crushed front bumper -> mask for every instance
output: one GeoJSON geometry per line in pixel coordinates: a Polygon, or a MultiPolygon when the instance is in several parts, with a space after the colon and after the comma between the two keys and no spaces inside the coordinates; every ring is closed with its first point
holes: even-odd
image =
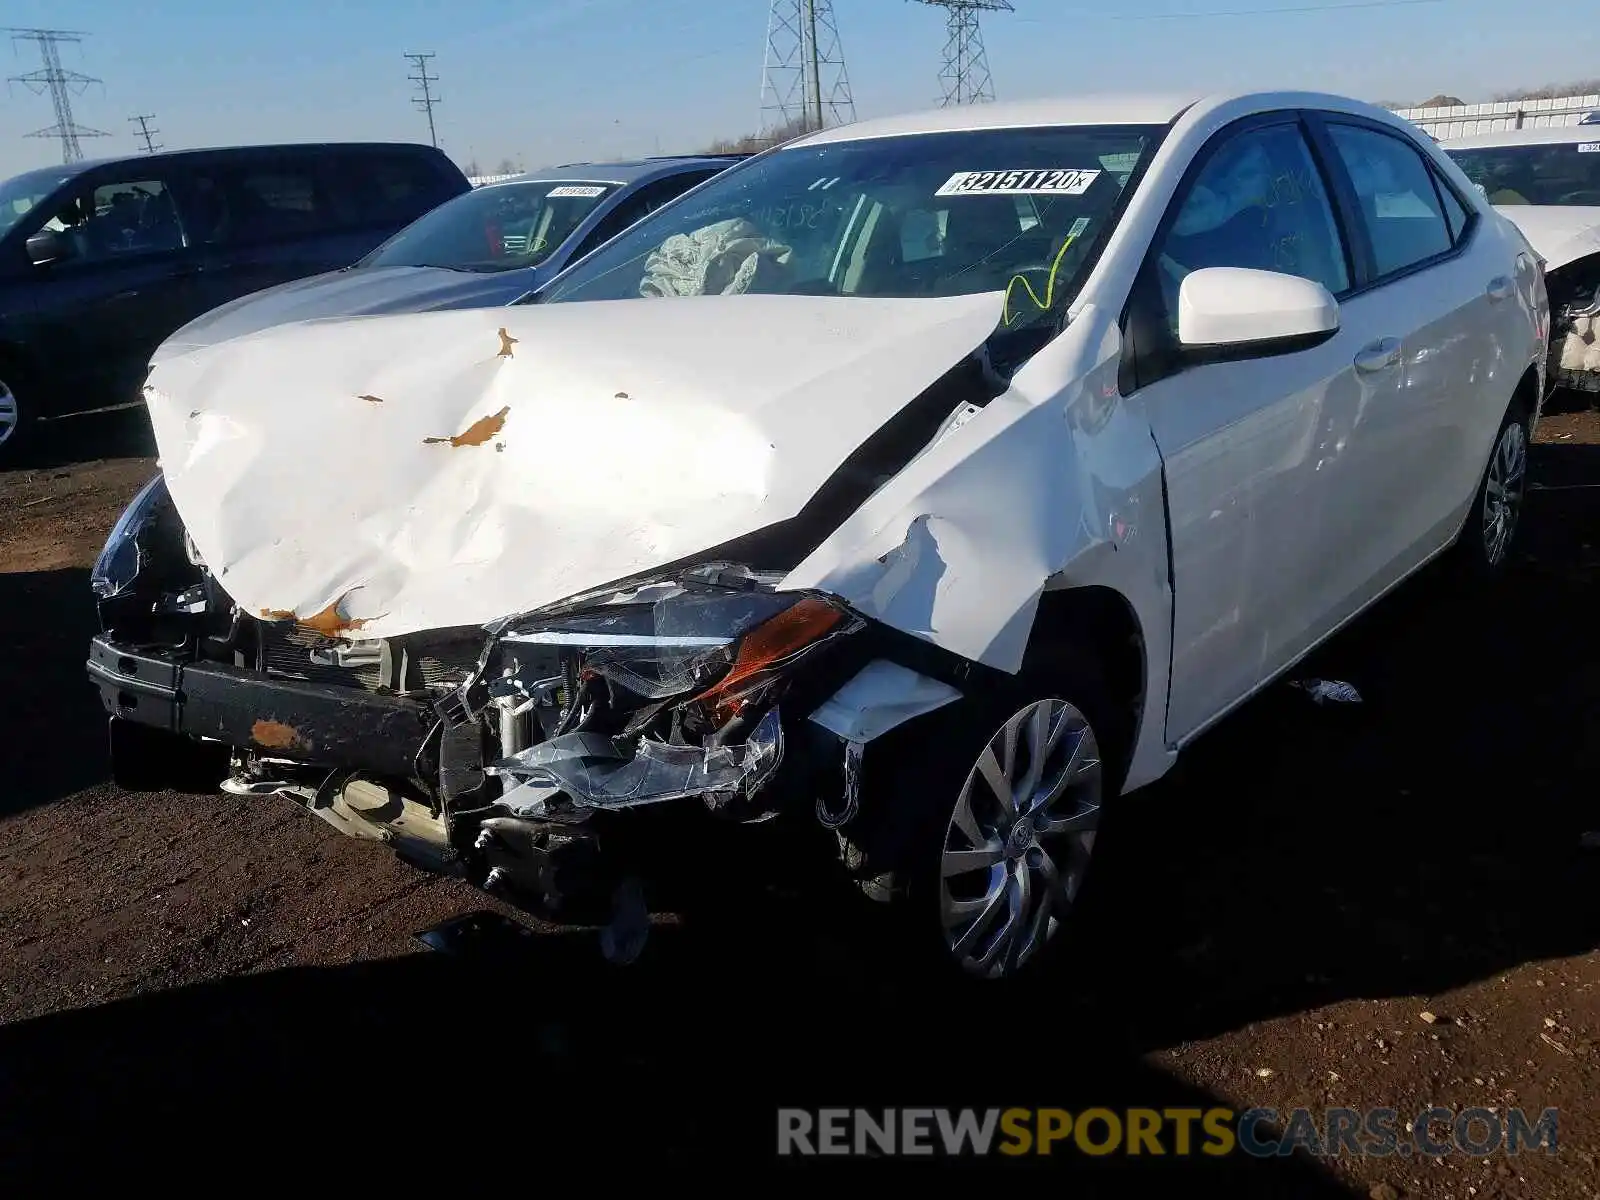
{"type": "Polygon", "coordinates": [[[296,763],[336,766],[396,778],[432,777],[437,771],[437,756],[429,735],[436,721],[429,705],[410,698],[352,688],[277,678],[242,667],[207,661],[184,661],[158,648],[126,645],[101,636],[92,639],[86,669],[107,714],[114,720],[221,743],[296,763]]]}

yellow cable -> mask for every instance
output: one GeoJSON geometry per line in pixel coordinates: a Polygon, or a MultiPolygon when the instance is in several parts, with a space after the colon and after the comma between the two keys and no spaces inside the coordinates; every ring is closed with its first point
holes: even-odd
{"type": "Polygon", "coordinates": [[[1025,276],[1021,274],[1014,275],[1008,283],[1005,292],[1003,311],[1003,324],[1009,327],[1014,319],[1010,311],[1010,305],[1013,289],[1020,282],[1029,297],[1040,311],[1048,311],[1053,303],[1055,286],[1062,261],[1067,251],[1074,243],[1078,235],[1068,235],[1068,237],[1056,255],[1048,275],[1044,300],[1040,299],[1025,276]]]}

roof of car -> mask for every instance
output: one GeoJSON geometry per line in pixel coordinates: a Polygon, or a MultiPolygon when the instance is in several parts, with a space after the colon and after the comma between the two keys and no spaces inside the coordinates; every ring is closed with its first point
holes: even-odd
{"type": "Polygon", "coordinates": [[[729,166],[747,155],[689,155],[685,156],[660,156],[642,159],[608,162],[583,162],[543,168],[498,180],[483,186],[494,187],[512,184],[552,182],[587,182],[626,185],[687,170],[729,166]]]}
{"type": "Polygon", "coordinates": [[[304,142],[214,146],[157,151],[153,153],[136,153],[85,160],[37,169],[59,173],[64,179],[105,166],[173,160],[205,155],[254,152],[259,153],[312,150],[338,152],[356,152],[400,149],[412,152],[436,153],[432,147],[421,143],[399,142],[304,142]]]}
{"type": "Polygon", "coordinates": [[[862,121],[828,129],[799,138],[790,145],[814,145],[869,138],[967,130],[1053,126],[1120,124],[1132,125],[1167,125],[1201,97],[1194,94],[1111,93],[955,106],[862,121]]]}
{"type": "Polygon", "coordinates": [[[787,146],[812,146],[873,138],[956,131],[1061,126],[1120,125],[1170,125],[1191,110],[1203,112],[1243,102],[1250,110],[1267,111],[1279,108],[1322,108],[1396,122],[1401,120],[1391,111],[1348,96],[1312,91],[1251,89],[1207,94],[1122,92],[1082,94],[1013,102],[955,106],[853,123],[794,138],[787,146]]]}
{"type": "Polygon", "coordinates": [[[1447,150],[1460,149],[1491,148],[1522,145],[1553,144],[1600,141],[1600,131],[1593,125],[1586,126],[1574,124],[1566,126],[1512,129],[1442,140],[1440,145],[1447,150]]]}

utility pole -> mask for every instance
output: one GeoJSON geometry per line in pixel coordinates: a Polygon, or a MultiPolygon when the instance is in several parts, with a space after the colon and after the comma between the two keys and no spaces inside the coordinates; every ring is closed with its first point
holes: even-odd
{"type": "Polygon", "coordinates": [[[794,126],[809,129],[855,121],[855,110],[842,47],[831,0],[771,0],[761,91],[761,130],[766,134],[794,132],[794,126]]]}
{"type": "Polygon", "coordinates": [[[810,50],[810,94],[814,105],[815,119],[814,128],[821,130],[823,123],[822,96],[820,65],[820,54],[818,46],[816,4],[815,0],[805,0],[806,10],[806,37],[810,50]]]}
{"type": "Polygon", "coordinates": [[[102,83],[99,79],[63,69],[57,45],[64,42],[80,43],[86,34],[68,30],[11,27],[7,29],[15,41],[32,41],[38,44],[44,65],[41,70],[13,77],[8,81],[22,83],[38,95],[48,91],[52,99],[56,121],[55,125],[24,135],[28,137],[47,137],[60,139],[64,164],[83,160],[80,138],[110,136],[105,132],[78,125],[72,115],[69,92],[75,91],[80,94],[92,83],[102,83]]]}
{"type": "Polygon", "coordinates": [[[414,107],[426,113],[430,135],[430,142],[437,149],[438,143],[433,112],[433,107],[441,100],[431,92],[431,84],[438,82],[438,77],[429,74],[427,64],[435,55],[431,53],[409,53],[404,56],[412,62],[418,72],[408,77],[412,82],[417,83],[421,94],[413,100],[414,107]]]}
{"type": "Polygon", "coordinates": [[[958,105],[994,101],[995,95],[982,38],[979,15],[983,11],[1015,12],[1010,0],[919,0],[925,4],[946,9],[948,34],[940,76],[943,91],[942,106],[958,105]]]}
{"type": "Polygon", "coordinates": [[[143,139],[146,153],[151,154],[162,147],[153,142],[153,137],[161,131],[149,127],[148,122],[154,119],[154,114],[145,114],[129,118],[129,122],[139,124],[139,136],[143,139]]]}

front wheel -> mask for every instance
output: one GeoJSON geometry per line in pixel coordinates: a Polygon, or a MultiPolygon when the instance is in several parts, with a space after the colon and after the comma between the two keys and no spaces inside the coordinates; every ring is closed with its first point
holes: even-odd
{"type": "Polygon", "coordinates": [[[1456,562],[1471,575],[1484,579],[1500,576],[1508,563],[1525,496],[1529,441],[1528,418],[1519,405],[1513,405],[1499,428],[1472,507],[1454,549],[1456,562]]]}
{"type": "Polygon", "coordinates": [[[1071,670],[1016,680],[999,695],[973,696],[937,712],[892,748],[868,746],[862,810],[869,824],[852,832],[853,861],[872,884],[867,894],[890,902],[890,922],[914,963],[950,980],[1006,980],[1034,973],[1060,944],[1076,913],[1095,847],[1103,804],[1117,784],[1107,740],[1113,737],[1113,710],[1088,663],[1071,670]]]}
{"type": "Polygon", "coordinates": [[[937,894],[939,922],[951,960],[969,976],[990,979],[1015,975],[1036,960],[1056,936],[1079,894],[1093,852],[1102,802],[1102,761],[1098,741],[1087,717],[1067,699],[1051,697],[1034,700],[1014,712],[990,737],[968,770],[945,823],[943,845],[939,848],[937,894]]]}

